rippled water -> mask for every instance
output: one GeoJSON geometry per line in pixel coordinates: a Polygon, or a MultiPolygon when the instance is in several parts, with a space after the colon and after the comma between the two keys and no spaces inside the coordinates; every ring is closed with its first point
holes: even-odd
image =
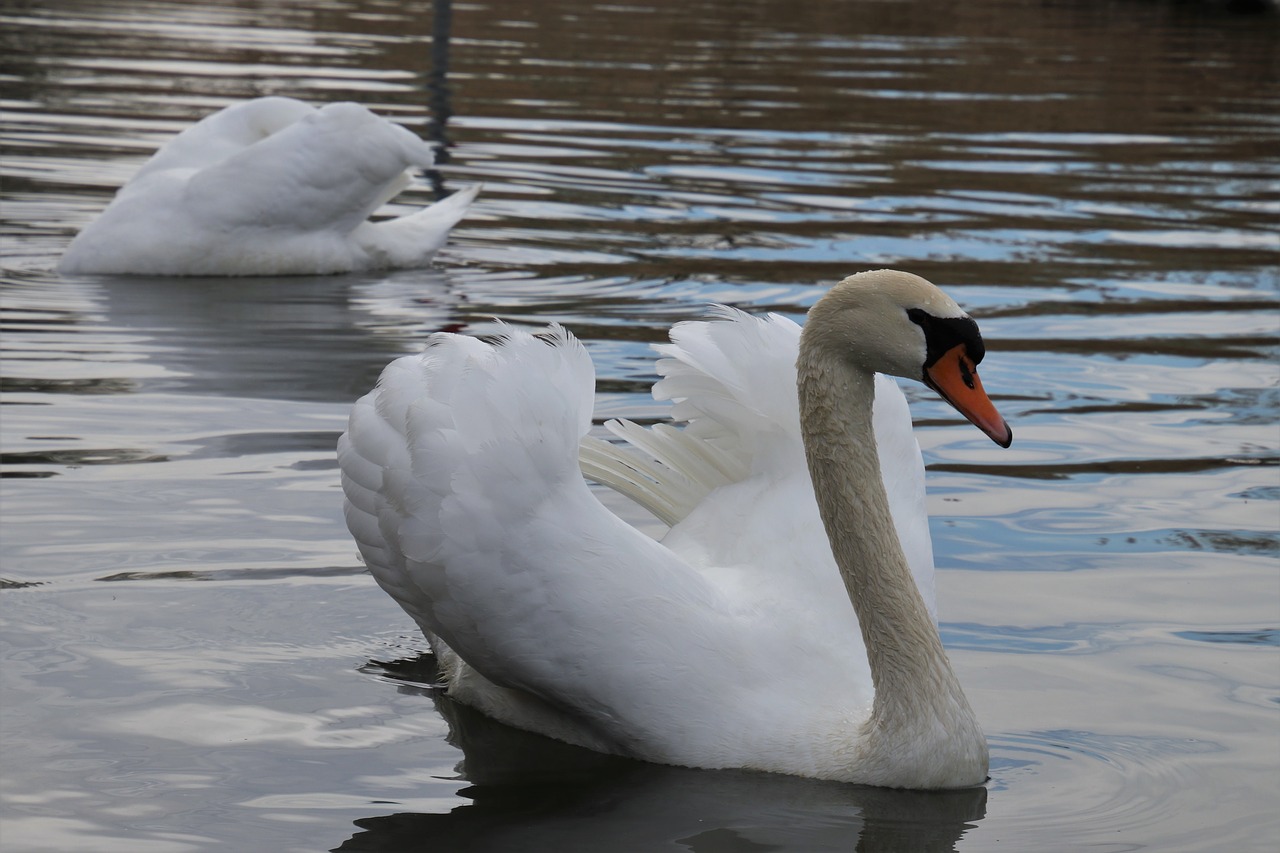
{"type": "Polygon", "coordinates": [[[1280,315],[1280,27],[1275,14],[1238,14],[1222,3],[824,2],[457,3],[449,20],[428,2],[197,3],[4,4],[3,299],[3,587],[0,593],[5,850],[513,850],[1133,850],[1268,850],[1280,784],[1280,479],[1277,475],[1280,315]],[[656,418],[648,344],[712,300],[799,316],[834,279],[887,264],[935,279],[978,316],[990,345],[983,377],[1018,439],[1002,452],[923,391],[909,391],[928,460],[943,637],[993,745],[987,788],[941,795],[880,791],[747,774],[698,772],[598,758],[492,726],[441,699],[423,639],[362,571],[342,523],[333,446],[350,404],[392,356],[415,350],[432,330],[563,320],[587,342],[600,370],[599,414],[656,418]],[[361,101],[444,145],[441,169],[406,201],[482,180],[483,196],[435,270],[321,278],[239,280],[60,277],[51,270],[61,250],[159,142],[208,111],[260,93],[361,101]]]}

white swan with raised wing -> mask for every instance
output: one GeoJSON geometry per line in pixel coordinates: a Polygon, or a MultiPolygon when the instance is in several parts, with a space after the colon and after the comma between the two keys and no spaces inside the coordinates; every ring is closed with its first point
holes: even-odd
{"type": "Polygon", "coordinates": [[[451,334],[433,334],[424,353],[396,360],[385,369],[376,389],[357,402],[339,446],[348,525],[374,578],[420,625],[440,659],[454,697],[505,723],[604,752],[699,768],[744,768],[891,787],[942,788],[981,784],[987,775],[987,743],[944,652],[932,613],[932,558],[924,506],[923,469],[905,401],[889,374],[925,381],[997,443],[1008,447],[1012,434],[983,391],[975,368],[985,352],[976,324],[940,289],[912,274],[877,270],[848,277],[813,306],[803,329],[780,316],[755,317],[723,308],[712,320],[677,324],[661,352],[655,396],[671,399],[682,428],[613,423],[624,446],[590,437],[595,372],[583,347],[559,325],[537,335],[509,329],[493,343],[451,334]],[[672,526],[660,543],[619,519],[590,492],[582,472],[639,500],[672,526]]]}

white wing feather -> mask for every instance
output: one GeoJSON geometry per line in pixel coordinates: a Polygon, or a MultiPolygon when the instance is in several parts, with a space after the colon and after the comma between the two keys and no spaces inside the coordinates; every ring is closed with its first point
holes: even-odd
{"type": "MultiPolygon", "coordinates": [[[[795,551],[798,542],[814,543],[812,582],[835,594],[843,618],[845,605],[808,476],[800,430],[795,366],[801,327],[781,315],[755,316],[717,305],[712,320],[681,323],[672,328],[672,343],[654,347],[663,356],[656,365],[662,379],[652,388],[656,399],[673,401],[672,418],[685,426],[683,430],[660,424],[647,429],[626,421],[613,421],[607,425],[628,447],[589,438],[582,449],[584,474],[628,496],[674,528],[663,542],[697,563],[763,570],[763,582],[772,583],[775,566],[800,562],[795,551]]],[[[882,475],[899,538],[930,613],[935,615],[934,568],[925,497],[924,466],[904,396],[892,377],[877,376],[873,420],[882,475]]]]}

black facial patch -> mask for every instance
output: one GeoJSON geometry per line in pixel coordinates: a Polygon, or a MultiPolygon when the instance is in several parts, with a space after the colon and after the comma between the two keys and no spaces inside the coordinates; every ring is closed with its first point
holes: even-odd
{"type": "Polygon", "coordinates": [[[962,344],[970,360],[976,365],[981,362],[985,354],[985,346],[976,323],[970,317],[944,318],[936,317],[919,308],[907,309],[909,319],[921,327],[925,335],[927,352],[924,368],[930,368],[947,352],[962,344]]]}

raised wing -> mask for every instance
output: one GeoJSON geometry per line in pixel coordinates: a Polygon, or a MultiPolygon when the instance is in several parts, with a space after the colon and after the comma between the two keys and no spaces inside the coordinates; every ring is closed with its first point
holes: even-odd
{"type": "MultiPolygon", "coordinates": [[[[672,703],[670,691],[693,694],[709,708],[742,689],[728,673],[743,671],[738,662],[717,672],[704,656],[750,661],[751,632],[742,630],[735,605],[670,551],[617,518],[592,495],[577,467],[578,444],[590,425],[595,377],[585,350],[565,330],[555,327],[541,337],[511,330],[493,344],[455,335],[434,335],[423,355],[401,358],[386,368],[376,389],[357,403],[339,447],[348,525],[372,574],[436,642],[443,642],[493,685],[534,695],[580,721],[624,753],[630,744],[662,743],[657,731],[680,731],[690,703],[672,703]],[[699,665],[680,668],[693,655],[699,665]]],[[[507,719],[511,723],[537,729],[529,720],[507,719]]]]}
{"type": "MultiPolygon", "coordinates": [[[[832,619],[846,618],[847,604],[827,543],[808,476],[800,430],[795,367],[801,327],[781,315],[758,316],[718,306],[710,320],[676,324],[669,344],[657,345],[660,380],[652,389],[656,399],[673,401],[672,416],[683,428],[660,424],[646,429],[624,420],[608,424],[624,445],[587,438],[582,451],[584,474],[635,499],[673,528],[663,542],[696,567],[733,574],[725,583],[757,585],[760,597],[767,594],[781,567],[796,566],[804,576],[791,579],[786,596],[800,607],[811,606],[802,593],[837,605],[832,619]]],[[[900,541],[929,610],[934,613],[933,559],[925,501],[924,467],[904,396],[891,377],[877,376],[873,420],[883,479],[900,541]]]]}

